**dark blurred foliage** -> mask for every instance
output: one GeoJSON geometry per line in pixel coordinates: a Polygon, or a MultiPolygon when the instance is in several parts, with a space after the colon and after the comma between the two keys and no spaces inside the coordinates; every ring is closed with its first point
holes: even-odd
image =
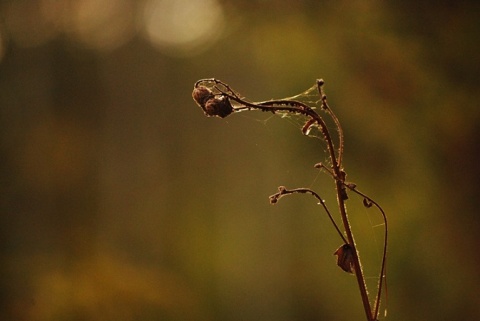
{"type": "MultiPolygon", "coordinates": [[[[390,242],[388,265],[388,320],[474,320],[480,317],[478,298],[480,254],[475,249],[480,223],[477,181],[480,176],[479,67],[480,6],[478,1],[306,1],[127,0],[5,1],[0,2],[0,170],[1,186],[0,247],[0,320],[327,320],[365,319],[355,279],[337,268],[333,252],[342,242],[315,201],[307,196],[290,197],[271,207],[267,197],[280,185],[295,187],[310,186],[321,194],[334,211],[333,183],[326,174],[318,174],[312,165],[327,160],[322,141],[303,137],[293,121],[259,113],[244,113],[221,120],[206,118],[190,97],[196,79],[214,77],[224,80],[253,101],[299,94],[323,77],[329,102],[342,122],[346,137],[345,167],[349,179],[383,206],[389,216],[390,242]]],[[[379,214],[360,205],[362,200],[351,195],[348,206],[372,294],[374,289],[382,238],[379,214]]]]}

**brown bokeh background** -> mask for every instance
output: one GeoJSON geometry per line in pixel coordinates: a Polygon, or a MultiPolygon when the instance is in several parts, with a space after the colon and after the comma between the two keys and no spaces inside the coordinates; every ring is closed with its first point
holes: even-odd
{"type": "MultiPolygon", "coordinates": [[[[420,2],[416,1],[333,1],[105,0],[0,1],[0,188],[0,320],[180,320],[363,320],[364,316],[355,279],[337,268],[332,252],[342,243],[319,206],[308,196],[291,197],[272,207],[267,200],[279,185],[315,188],[334,210],[333,183],[326,174],[318,174],[313,165],[326,159],[322,141],[305,138],[291,120],[245,112],[222,120],[206,118],[190,97],[196,79],[214,77],[224,80],[253,101],[292,96],[312,86],[317,78],[323,78],[330,104],[342,122],[346,137],[345,165],[348,177],[383,206],[389,216],[390,240],[388,267],[388,320],[474,320],[480,317],[477,237],[480,226],[478,183],[480,176],[479,67],[480,5],[475,1],[420,2]]],[[[363,208],[360,199],[351,196],[348,205],[372,294],[382,239],[377,212],[363,208]]]]}

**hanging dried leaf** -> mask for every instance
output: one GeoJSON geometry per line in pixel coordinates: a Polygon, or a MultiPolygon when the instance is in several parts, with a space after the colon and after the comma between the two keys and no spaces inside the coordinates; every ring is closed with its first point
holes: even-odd
{"type": "Polygon", "coordinates": [[[346,272],[350,273],[354,273],[354,257],[353,248],[348,244],[344,244],[337,249],[334,254],[335,255],[337,256],[337,264],[340,268],[346,272]]]}

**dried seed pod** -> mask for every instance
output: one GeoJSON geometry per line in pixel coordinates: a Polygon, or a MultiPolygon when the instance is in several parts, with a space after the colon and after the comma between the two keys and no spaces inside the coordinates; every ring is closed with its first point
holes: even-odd
{"type": "Polygon", "coordinates": [[[197,86],[199,87],[195,87],[192,93],[193,98],[200,107],[205,110],[205,103],[210,99],[214,98],[212,91],[208,88],[204,86],[197,86]]]}
{"type": "Polygon", "coordinates": [[[346,272],[350,273],[354,273],[354,262],[353,258],[354,258],[353,248],[348,244],[345,244],[341,246],[333,253],[337,256],[337,264],[340,268],[346,272]]]}
{"type": "Polygon", "coordinates": [[[229,115],[233,112],[233,108],[228,97],[223,96],[223,97],[218,98],[214,97],[215,98],[211,98],[205,103],[204,110],[206,115],[209,116],[217,116],[223,118],[229,115]]]}

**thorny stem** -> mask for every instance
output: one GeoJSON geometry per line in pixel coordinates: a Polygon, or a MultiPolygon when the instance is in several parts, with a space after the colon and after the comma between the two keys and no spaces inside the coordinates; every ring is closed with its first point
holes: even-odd
{"type": "Polygon", "coordinates": [[[338,159],[338,167],[342,169],[342,162],[344,146],[344,137],[342,128],[338,119],[334,113],[330,108],[327,102],[327,96],[324,94],[322,86],[323,86],[323,80],[317,80],[317,89],[321,97],[322,103],[322,109],[326,111],[331,117],[335,123],[336,126],[338,131],[339,136],[338,159]]]}
{"type": "Polygon", "coordinates": [[[361,264],[353,235],[346,211],[346,206],[343,198],[341,194],[341,190],[343,186],[342,183],[337,180],[336,183],[337,196],[337,200],[339,207],[340,212],[345,230],[348,240],[349,245],[352,246],[354,255],[353,257],[354,263],[355,274],[361,295],[364,308],[367,318],[369,321],[377,319],[372,316],[371,308],[368,296],[368,293],[363,272],[361,264]]]}
{"type": "MultiPolygon", "coordinates": [[[[364,206],[368,208],[374,205],[381,212],[384,223],[384,244],[383,249],[381,266],[378,284],[377,288],[378,288],[377,294],[375,299],[374,310],[373,316],[378,316],[382,292],[383,287],[385,286],[386,296],[386,302],[388,299],[388,295],[386,279],[386,262],[387,256],[388,234],[388,225],[387,218],[386,214],[381,206],[371,198],[356,188],[356,184],[352,183],[342,182],[345,187],[364,198],[364,206]],[[383,284],[385,279],[385,285],[383,284]]],[[[315,168],[320,168],[325,170],[335,179],[333,172],[331,171],[321,163],[315,164],[315,168]]],[[[385,314],[386,316],[386,309],[385,314]]]]}
{"type": "MultiPolygon", "coordinates": [[[[345,200],[346,199],[343,181],[345,174],[338,163],[335,158],[335,152],[333,148],[333,144],[326,126],[320,126],[327,142],[329,152],[336,184],[337,200],[340,213],[349,244],[353,249],[353,257],[355,274],[361,295],[362,301],[368,321],[375,320],[377,316],[372,314],[370,303],[369,301],[367,288],[360,260],[349,220],[347,214],[345,200]]],[[[328,107],[326,100],[326,96],[323,94],[322,89],[323,81],[317,81],[318,90],[322,98],[322,104],[328,107]]],[[[340,143],[341,149],[339,153],[339,160],[343,151],[343,134],[339,126],[339,134],[341,141],[340,143]]],[[[328,110],[338,127],[338,120],[329,107],[328,110]]]]}
{"type": "Polygon", "coordinates": [[[301,130],[306,135],[310,128],[316,123],[324,137],[332,167],[331,171],[322,165],[316,167],[323,167],[334,177],[337,196],[337,201],[346,236],[345,238],[338,227],[325,204],[318,194],[309,189],[304,188],[289,190],[283,187],[278,188],[280,192],[269,197],[273,204],[282,196],[294,193],[310,193],[319,200],[343,241],[352,248],[353,256],[353,265],[364,308],[368,321],[377,321],[381,295],[386,268],[387,238],[387,223],[386,216],[382,208],[373,200],[357,190],[354,184],[345,183],[346,174],[342,167],[342,162],[344,146],[344,139],[343,132],[338,119],[329,106],[322,88],[324,80],[317,80],[317,89],[321,98],[322,108],[333,120],[337,128],[339,144],[338,151],[335,150],[332,138],[326,124],[321,116],[311,107],[299,101],[293,100],[274,100],[252,103],[243,99],[225,83],[213,78],[198,80],[194,86],[193,98],[204,111],[207,116],[225,117],[232,113],[247,110],[254,110],[269,111],[273,113],[280,112],[288,112],[307,116],[307,121],[301,130]],[[385,237],[382,264],[379,279],[378,288],[373,311],[369,301],[365,280],[350,223],[347,214],[345,200],[349,198],[346,193],[346,188],[364,197],[368,205],[374,204],[382,213],[385,224],[385,237]]]}

